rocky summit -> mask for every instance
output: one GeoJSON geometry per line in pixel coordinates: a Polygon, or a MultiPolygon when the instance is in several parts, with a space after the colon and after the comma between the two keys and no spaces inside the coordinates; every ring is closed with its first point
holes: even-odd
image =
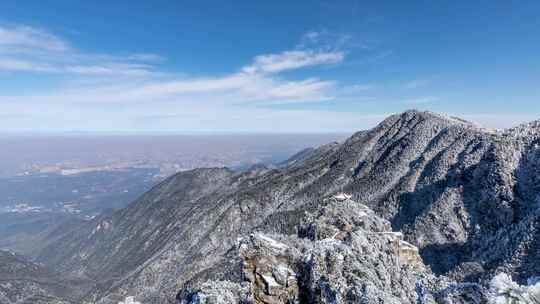
{"type": "Polygon", "coordinates": [[[82,224],[56,238],[39,253],[37,260],[65,276],[78,278],[88,284],[76,288],[76,299],[66,299],[72,303],[464,303],[496,303],[507,295],[499,290],[521,290],[525,295],[540,274],[540,122],[534,122],[506,130],[487,130],[461,119],[429,112],[409,111],[389,117],[371,130],[358,132],[345,141],[303,151],[288,162],[274,168],[255,167],[241,173],[224,168],[200,169],[178,173],[156,186],[126,208],[82,224]],[[497,288],[502,273],[514,289],[497,288]]]}

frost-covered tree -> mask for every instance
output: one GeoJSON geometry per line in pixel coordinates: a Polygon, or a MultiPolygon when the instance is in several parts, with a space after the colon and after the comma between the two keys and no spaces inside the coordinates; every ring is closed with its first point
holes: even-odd
{"type": "Polygon", "coordinates": [[[520,285],[513,281],[511,277],[505,273],[501,273],[493,278],[490,284],[491,295],[489,302],[493,304],[540,304],[540,280],[529,280],[529,285],[520,285]]]}

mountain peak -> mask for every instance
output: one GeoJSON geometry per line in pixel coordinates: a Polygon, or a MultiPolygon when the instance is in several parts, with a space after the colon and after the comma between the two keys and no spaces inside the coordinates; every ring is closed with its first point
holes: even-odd
{"type": "Polygon", "coordinates": [[[429,111],[423,111],[415,109],[409,109],[399,114],[395,114],[401,119],[406,119],[408,120],[414,118],[419,118],[425,120],[435,120],[443,122],[454,125],[460,125],[473,127],[477,127],[477,124],[457,117],[446,114],[429,111]]]}

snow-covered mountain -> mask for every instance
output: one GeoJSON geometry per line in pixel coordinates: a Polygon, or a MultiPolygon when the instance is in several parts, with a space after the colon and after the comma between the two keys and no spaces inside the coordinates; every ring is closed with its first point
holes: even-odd
{"type": "MultiPolygon", "coordinates": [[[[345,258],[354,256],[358,259],[354,267],[339,266],[338,270],[319,268],[314,272],[298,264],[287,268],[296,274],[298,290],[309,293],[298,296],[299,303],[331,303],[316,295],[324,291],[348,299],[342,289],[358,288],[354,296],[361,297],[366,285],[362,285],[362,270],[369,277],[377,276],[373,289],[397,282],[404,294],[381,294],[382,299],[400,298],[401,303],[451,300],[455,303],[468,303],[466,299],[487,299],[488,283],[499,272],[510,273],[520,284],[540,274],[540,129],[536,122],[500,132],[487,130],[460,119],[429,112],[408,111],[389,117],[371,130],[358,132],[342,143],[333,143],[301,153],[287,164],[274,169],[258,168],[238,173],[225,168],[198,169],[177,174],[162,182],[124,209],[92,220],[65,234],[41,251],[38,260],[65,274],[87,279],[95,284],[81,300],[90,303],[118,303],[129,297],[142,303],[172,303],[190,300],[198,291],[227,290],[231,286],[247,286],[247,293],[257,294],[260,282],[256,278],[246,281],[245,262],[241,255],[241,243],[256,251],[254,236],[266,236],[299,251],[284,256],[299,262],[307,260],[309,250],[316,256],[323,254],[329,259],[340,257],[321,247],[321,235],[332,238],[345,258]],[[373,231],[401,233],[397,245],[410,246],[417,268],[407,270],[408,264],[398,264],[397,268],[405,277],[393,278],[394,264],[389,263],[397,253],[379,237],[366,237],[373,231]],[[356,202],[347,213],[335,213],[329,218],[337,222],[321,224],[317,221],[329,200],[356,202]],[[386,228],[373,230],[358,219],[338,222],[358,211],[365,207],[386,228]],[[370,243],[362,257],[348,254],[363,249],[356,242],[367,238],[370,243]],[[302,281],[302,270],[317,275],[317,280],[302,281]],[[324,228],[345,235],[340,239],[319,230],[324,228]],[[310,235],[302,232],[309,222],[316,223],[310,235]],[[224,284],[222,289],[215,289],[211,282],[224,284]]],[[[270,303],[255,297],[257,303],[270,303]]]]}

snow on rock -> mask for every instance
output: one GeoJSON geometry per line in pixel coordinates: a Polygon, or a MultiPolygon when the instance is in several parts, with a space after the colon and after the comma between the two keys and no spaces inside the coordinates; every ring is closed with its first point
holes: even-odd
{"type": "Polygon", "coordinates": [[[106,231],[112,228],[112,224],[109,222],[105,220],[101,222],[92,230],[92,231],[89,237],[90,237],[101,231],[106,231]]]}
{"type": "Polygon", "coordinates": [[[284,249],[283,250],[288,248],[288,246],[273,239],[269,237],[259,233],[260,234],[255,234],[254,237],[264,241],[266,244],[274,248],[280,249],[284,249]]]}
{"type": "Polygon", "coordinates": [[[124,301],[118,302],[118,304],[142,304],[142,303],[135,301],[135,298],[130,296],[128,297],[126,297],[124,301]]]}
{"type": "Polygon", "coordinates": [[[344,201],[352,198],[352,195],[344,193],[339,193],[335,195],[334,194],[334,198],[338,200],[339,201],[344,201]]]}
{"type": "Polygon", "coordinates": [[[513,281],[509,275],[505,273],[500,273],[492,279],[490,283],[491,295],[489,299],[489,303],[494,304],[540,304],[540,283],[536,280],[531,280],[528,282],[532,282],[536,281],[536,283],[531,285],[520,285],[513,281]]]}

